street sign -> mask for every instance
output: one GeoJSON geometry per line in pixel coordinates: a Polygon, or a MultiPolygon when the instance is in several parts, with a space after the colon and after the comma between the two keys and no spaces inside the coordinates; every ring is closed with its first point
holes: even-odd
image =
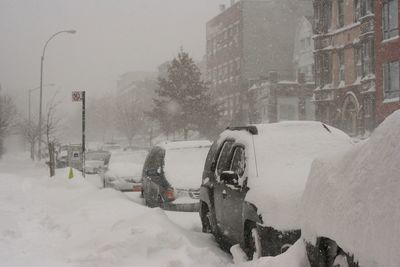
{"type": "Polygon", "coordinates": [[[83,91],[73,91],[72,94],[72,101],[75,102],[81,102],[83,98],[83,91]]]}
{"type": "Polygon", "coordinates": [[[72,101],[75,102],[82,102],[82,176],[85,177],[85,133],[85,91],[73,91],[72,94],[72,101]]]}

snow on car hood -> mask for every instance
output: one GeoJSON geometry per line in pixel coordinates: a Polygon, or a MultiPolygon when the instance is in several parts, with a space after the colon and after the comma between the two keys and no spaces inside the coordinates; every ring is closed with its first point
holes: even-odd
{"type": "Polygon", "coordinates": [[[204,141],[200,147],[190,147],[176,146],[172,148],[166,149],[165,156],[164,170],[166,178],[172,187],[184,189],[198,189],[201,184],[201,177],[204,167],[205,160],[211,144],[208,140],[206,144],[204,141]]]}
{"type": "Polygon", "coordinates": [[[353,253],[361,266],[398,266],[400,261],[399,245],[400,241],[400,229],[399,225],[400,217],[400,144],[399,140],[400,134],[400,111],[397,111],[385,120],[374,132],[368,140],[358,144],[353,148],[334,157],[320,159],[314,162],[303,197],[304,220],[302,229],[304,238],[314,243],[317,236],[324,236],[335,240],[344,250],[353,253]]]}
{"type": "Polygon", "coordinates": [[[245,200],[256,205],[265,225],[271,226],[278,230],[285,230],[300,229],[300,207],[301,197],[310,169],[312,161],[318,156],[328,152],[340,150],[351,146],[351,140],[344,132],[329,126],[329,132],[320,122],[282,122],[269,124],[256,125],[259,134],[253,136],[245,131],[225,131],[220,138],[229,136],[246,146],[247,172],[248,178],[247,185],[250,189],[247,194],[245,200]]]}

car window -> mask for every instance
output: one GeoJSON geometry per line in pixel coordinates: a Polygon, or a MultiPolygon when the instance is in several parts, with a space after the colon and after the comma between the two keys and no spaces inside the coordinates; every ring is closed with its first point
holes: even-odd
{"type": "Polygon", "coordinates": [[[217,180],[219,181],[219,177],[222,172],[228,170],[229,168],[228,162],[233,143],[232,141],[226,141],[223,145],[223,146],[219,155],[217,164],[216,171],[217,180]]]}
{"type": "Polygon", "coordinates": [[[153,149],[150,154],[145,164],[146,166],[145,170],[157,170],[159,174],[160,172],[161,174],[161,169],[163,165],[164,151],[165,150],[159,149],[153,149]]]}
{"type": "Polygon", "coordinates": [[[230,170],[234,172],[238,175],[239,178],[242,178],[245,172],[246,165],[245,158],[245,152],[244,148],[240,147],[236,147],[234,151],[234,152],[230,167],[230,170]]]}

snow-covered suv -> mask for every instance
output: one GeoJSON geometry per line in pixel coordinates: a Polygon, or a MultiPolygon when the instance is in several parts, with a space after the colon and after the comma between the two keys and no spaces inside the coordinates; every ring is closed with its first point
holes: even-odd
{"type": "Polygon", "coordinates": [[[230,246],[239,243],[249,259],[270,255],[276,255],[284,251],[300,237],[300,201],[313,159],[325,152],[344,148],[351,145],[351,139],[341,131],[317,122],[283,122],[277,123],[229,128],[220,135],[210,148],[205,164],[200,191],[200,215],[204,232],[211,232],[222,246],[230,246]]]}
{"type": "Polygon", "coordinates": [[[313,163],[303,196],[303,202],[304,218],[302,228],[302,235],[307,244],[307,250],[311,266],[326,267],[337,266],[348,267],[361,266],[388,267],[400,266],[400,131],[400,111],[397,111],[386,119],[373,133],[369,139],[359,143],[347,150],[335,155],[318,159],[313,163]]]}

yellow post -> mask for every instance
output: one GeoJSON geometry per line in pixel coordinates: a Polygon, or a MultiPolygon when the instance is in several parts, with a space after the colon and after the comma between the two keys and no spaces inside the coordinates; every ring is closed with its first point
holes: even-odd
{"type": "Polygon", "coordinates": [[[74,178],[74,176],[72,167],[70,167],[68,178],[70,179],[74,178]]]}

